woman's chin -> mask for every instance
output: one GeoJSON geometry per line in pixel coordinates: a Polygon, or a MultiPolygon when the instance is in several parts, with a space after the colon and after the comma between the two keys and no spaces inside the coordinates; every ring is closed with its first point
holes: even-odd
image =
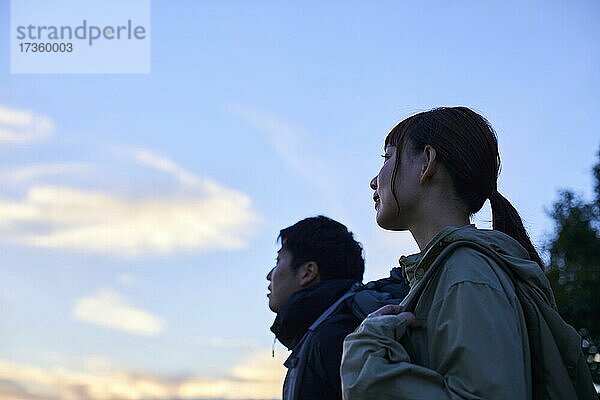
{"type": "Polygon", "coordinates": [[[402,231],[409,230],[409,228],[404,227],[397,218],[391,217],[382,213],[378,210],[376,217],[376,221],[378,225],[382,228],[386,230],[395,231],[402,231]]]}
{"type": "Polygon", "coordinates": [[[390,219],[378,212],[376,216],[376,221],[379,226],[384,229],[389,230],[397,230],[394,226],[393,221],[390,221],[390,219]]]}

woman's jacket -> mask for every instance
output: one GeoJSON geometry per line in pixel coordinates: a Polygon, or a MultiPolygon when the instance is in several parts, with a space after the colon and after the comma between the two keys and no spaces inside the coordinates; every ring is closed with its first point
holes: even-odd
{"type": "Polygon", "coordinates": [[[437,234],[423,252],[399,259],[412,289],[403,304],[413,311],[422,328],[408,329],[405,318],[395,315],[368,317],[345,341],[341,368],[343,399],[521,399],[546,398],[549,394],[539,392],[552,384],[549,392],[565,398],[587,398],[593,389],[581,350],[576,332],[561,319],[548,322],[539,310],[558,316],[551,288],[541,268],[529,259],[527,251],[512,238],[498,231],[478,230],[473,225],[459,228],[447,227],[437,234]],[[579,391],[574,387],[570,374],[582,376],[579,391]],[[555,334],[564,339],[557,345],[555,334]]]}

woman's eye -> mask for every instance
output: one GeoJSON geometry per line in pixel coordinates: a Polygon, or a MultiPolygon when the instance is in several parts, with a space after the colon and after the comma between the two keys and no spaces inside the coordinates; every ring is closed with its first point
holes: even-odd
{"type": "Polygon", "coordinates": [[[391,157],[391,156],[387,154],[383,154],[380,156],[384,158],[384,162],[391,157]]]}

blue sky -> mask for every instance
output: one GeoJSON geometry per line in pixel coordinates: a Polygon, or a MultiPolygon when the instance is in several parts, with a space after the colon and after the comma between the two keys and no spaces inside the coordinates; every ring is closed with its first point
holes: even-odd
{"type": "MultiPolygon", "coordinates": [[[[600,101],[600,49],[597,45],[600,5],[591,1],[557,2],[395,2],[226,2],[190,1],[152,2],[151,73],[138,75],[66,74],[17,75],[9,72],[9,1],[0,1],[0,157],[0,312],[0,394],[13,399],[66,399],[75,392],[77,398],[276,398],[279,394],[286,350],[278,344],[271,359],[271,315],[266,302],[266,273],[275,264],[277,231],[306,216],[324,214],[346,223],[364,245],[368,280],[383,277],[400,255],[417,250],[409,234],[384,232],[375,225],[369,180],[378,172],[384,136],[396,122],[415,112],[442,105],[467,105],[483,113],[497,130],[503,162],[499,188],[520,211],[535,242],[541,244],[553,228],[546,213],[560,188],[572,188],[588,197],[591,193],[591,169],[600,146],[597,118],[600,101]]],[[[487,210],[474,218],[480,226],[489,226],[487,210]]]]}

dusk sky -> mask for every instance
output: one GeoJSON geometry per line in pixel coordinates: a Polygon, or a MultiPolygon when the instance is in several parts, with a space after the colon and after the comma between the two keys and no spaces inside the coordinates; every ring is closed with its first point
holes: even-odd
{"type": "MultiPolygon", "coordinates": [[[[10,0],[0,0],[0,398],[9,400],[134,399],[279,399],[287,350],[278,342],[271,358],[273,314],[268,310],[266,273],[275,265],[278,230],[308,216],[323,214],[345,223],[365,248],[366,281],[385,277],[401,255],[418,251],[409,233],[385,232],[376,225],[369,181],[379,171],[384,136],[398,121],[414,113],[438,106],[466,105],[482,113],[497,130],[502,161],[499,189],[519,210],[536,245],[541,249],[554,225],[547,214],[560,189],[571,188],[588,199],[592,192],[591,170],[600,148],[598,120],[600,105],[600,3],[593,1],[426,2],[282,1],[152,1],[150,74],[12,74],[10,66],[10,0]]],[[[479,227],[491,227],[488,205],[473,220],[479,227]]]]}

